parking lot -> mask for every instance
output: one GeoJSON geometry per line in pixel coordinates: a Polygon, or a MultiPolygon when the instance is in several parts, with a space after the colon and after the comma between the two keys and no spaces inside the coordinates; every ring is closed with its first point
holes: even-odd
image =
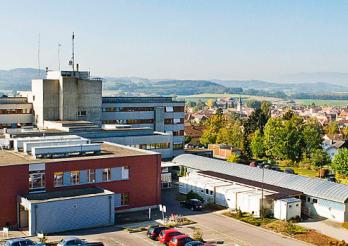
{"type": "MultiPolygon", "coordinates": [[[[273,245],[286,246],[290,245],[295,246],[302,246],[309,245],[265,230],[261,228],[257,227],[229,218],[218,213],[206,210],[200,211],[193,211],[180,207],[179,202],[175,199],[176,195],[176,190],[168,190],[163,192],[162,199],[162,203],[167,206],[167,216],[173,213],[182,215],[197,223],[190,225],[184,226],[177,228],[180,232],[190,235],[192,235],[194,227],[200,228],[203,234],[203,239],[216,245],[233,246],[237,245],[242,246],[251,246],[249,245],[266,246],[273,245]],[[216,244],[218,240],[223,244],[216,244]]],[[[118,245],[136,246],[145,245],[161,245],[160,243],[147,238],[145,232],[133,233],[129,233],[124,230],[125,227],[135,227],[151,225],[155,223],[154,219],[161,219],[160,213],[156,212],[151,220],[129,224],[125,224],[93,229],[89,229],[63,233],[48,236],[49,241],[58,241],[65,237],[72,236],[76,236],[89,242],[103,242],[105,246],[118,245]]],[[[130,221],[141,218],[146,219],[146,212],[134,213],[122,216],[130,221]]]]}

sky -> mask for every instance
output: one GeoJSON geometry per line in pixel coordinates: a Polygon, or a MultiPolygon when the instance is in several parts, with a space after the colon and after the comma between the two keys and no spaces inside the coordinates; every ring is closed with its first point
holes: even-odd
{"type": "Polygon", "coordinates": [[[80,64],[81,71],[90,69],[92,74],[106,76],[133,76],[149,78],[204,79],[271,79],[284,74],[326,72],[346,72],[348,67],[348,1],[323,0],[254,0],[114,0],[0,0],[0,69],[9,69],[23,67],[38,68],[38,41],[40,35],[40,68],[58,69],[58,43],[62,44],[60,57],[62,69],[68,69],[68,62],[71,56],[71,34],[75,31],[75,42],[76,62],[80,64]]]}

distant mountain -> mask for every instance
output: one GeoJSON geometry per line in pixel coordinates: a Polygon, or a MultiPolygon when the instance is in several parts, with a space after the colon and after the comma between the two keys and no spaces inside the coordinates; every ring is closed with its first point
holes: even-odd
{"type": "MultiPolygon", "coordinates": [[[[289,95],[297,93],[309,93],[324,94],[338,92],[348,92],[348,83],[343,82],[347,78],[348,82],[348,73],[302,73],[298,74],[288,75],[288,80],[294,83],[280,83],[257,80],[186,80],[164,79],[151,79],[136,77],[104,77],[103,90],[116,91],[121,95],[137,94],[146,95],[186,95],[204,93],[238,93],[242,90],[256,90],[272,92],[282,92],[289,95]],[[330,81],[330,83],[326,82],[317,82],[320,81],[330,81]],[[334,84],[332,81],[338,82],[334,84]]],[[[31,80],[39,77],[39,70],[31,68],[18,68],[10,70],[0,70],[0,91],[9,90],[13,91],[20,90],[30,90],[31,86],[31,80]]],[[[40,75],[44,75],[43,69],[40,75]]]]}
{"type": "Polygon", "coordinates": [[[298,82],[310,83],[317,82],[328,82],[334,84],[345,86],[348,86],[348,73],[330,72],[317,72],[313,73],[301,73],[289,74],[280,76],[277,80],[287,82],[287,83],[298,82]]]}
{"type": "Polygon", "coordinates": [[[302,82],[290,83],[279,83],[271,82],[256,80],[248,80],[242,81],[238,80],[224,81],[216,80],[216,82],[226,87],[240,87],[244,89],[250,89],[272,91],[280,91],[284,92],[288,94],[299,93],[323,93],[344,92],[348,92],[348,83],[345,85],[340,85],[331,83],[321,82],[306,82],[300,83],[302,82]]]}
{"type": "MultiPolygon", "coordinates": [[[[39,77],[39,71],[38,69],[28,68],[15,68],[17,69],[7,70],[0,70],[0,89],[3,90],[30,90],[31,88],[31,80],[39,77]]],[[[42,69],[41,73],[43,76],[44,72],[42,69]]]]}

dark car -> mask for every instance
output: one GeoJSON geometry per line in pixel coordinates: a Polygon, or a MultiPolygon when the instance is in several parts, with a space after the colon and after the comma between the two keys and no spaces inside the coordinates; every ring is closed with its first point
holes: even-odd
{"type": "Polygon", "coordinates": [[[289,168],[286,168],[284,171],[284,173],[291,174],[296,174],[293,169],[289,168]]]}
{"type": "Polygon", "coordinates": [[[337,182],[337,181],[334,175],[333,176],[329,176],[325,179],[327,179],[327,181],[333,182],[337,182]]]}
{"type": "Polygon", "coordinates": [[[161,232],[161,231],[169,229],[167,228],[169,227],[161,226],[155,225],[157,226],[150,226],[148,230],[147,231],[147,236],[153,240],[157,240],[159,235],[161,232]]]}
{"type": "Polygon", "coordinates": [[[204,243],[200,241],[192,241],[187,243],[186,242],[185,246],[215,246],[212,244],[204,243]]]}
{"type": "Polygon", "coordinates": [[[274,166],[270,168],[275,171],[281,172],[281,168],[280,170],[279,166],[274,166]]]}
{"type": "Polygon", "coordinates": [[[182,207],[183,206],[187,208],[192,210],[193,211],[198,211],[202,210],[203,206],[203,204],[200,200],[196,199],[190,199],[182,203],[182,207]]]}

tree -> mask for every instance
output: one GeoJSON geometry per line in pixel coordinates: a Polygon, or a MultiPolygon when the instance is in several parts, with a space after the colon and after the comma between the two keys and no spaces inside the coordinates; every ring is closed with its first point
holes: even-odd
{"type": "Polygon", "coordinates": [[[260,109],[261,107],[261,101],[256,100],[252,99],[250,101],[249,99],[246,103],[247,107],[255,109],[260,109]]]}
{"type": "Polygon", "coordinates": [[[346,126],[342,129],[342,133],[345,139],[348,139],[348,126],[346,126]]]}
{"type": "Polygon", "coordinates": [[[216,101],[212,99],[208,99],[207,101],[207,105],[210,109],[211,108],[214,106],[216,101]]]}
{"type": "Polygon", "coordinates": [[[233,163],[235,163],[239,161],[240,160],[239,156],[233,153],[231,155],[227,157],[226,161],[233,163]]]}
{"type": "Polygon", "coordinates": [[[325,165],[329,163],[330,163],[330,158],[326,151],[321,148],[314,150],[311,154],[311,162],[315,167],[320,168],[325,165]]]}
{"type": "Polygon", "coordinates": [[[337,123],[338,122],[332,121],[331,122],[330,121],[326,127],[325,128],[325,132],[328,134],[332,134],[330,135],[337,134],[339,133],[339,127],[337,123]]]}
{"type": "Polygon", "coordinates": [[[252,135],[250,147],[254,158],[260,158],[264,157],[265,154],[264,141],[262,133],[261,134],[260,130],[256,130],[254,134],[252,135]]]}
{"type": "Polygon", "coordinates": [[[266,155],[277,159],[284,160],[288,160],[297,161],[301,160],[302,156],[303,138],[302,139],[301,127],[300,123],[301,119],[294,115],[290,119],[274,118],[269,119],[265,127],[264,132],[264,142],[266,155]]]}
{"type": "Polygon", "coordinates": [[[311,157],[309,156],[316,150],[320,149],[323,139],[323,130],[319,122],[314,118],[310,118],[304,123],[302,131],[303,138],[304,144],[304,152],[307,157],[311,157]]]}
{"type": "Polygon", "coordinates": [[[227,124],[227,126],[220,129],[217,135],[216,142],[216,143],[225,144],[237,148],[241,148],[242,134],[242,129],[240,124],[236,121],[231,121],[231,122],[227,124]]]}
{"type": "Polygon", "coordinates": [[[200,139],[200,143],[206,146],[209,144],[216,143],[217,136],[220,129],[224,127],[226,121],[223,114],[216,114],[214,115],[213,115],[204,123],[206,127],[206,129],[204,130],[200,139]]]}
{"type": "Polygon", "coordinates": [[[331,165],[333,169],[334,170],[338,173],[345,176],[348,176],[348,149],[346,148],[342,148],[344,149],[339,149],[337,154],[334,157],[331,165]]]}

